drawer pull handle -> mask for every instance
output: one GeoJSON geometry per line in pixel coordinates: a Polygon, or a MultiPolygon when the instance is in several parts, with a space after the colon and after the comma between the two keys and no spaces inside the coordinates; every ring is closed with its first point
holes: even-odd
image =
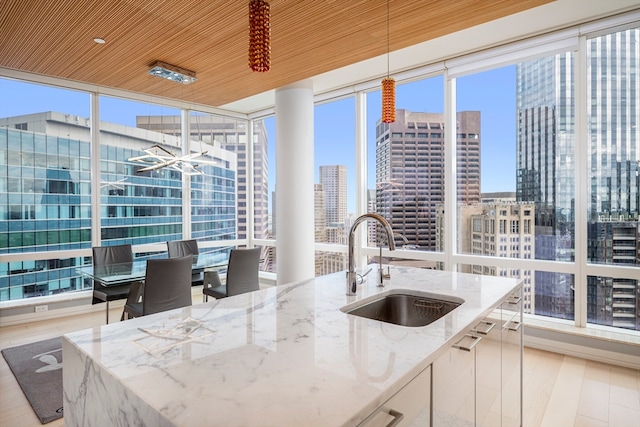
{"type": "Polygon", "coordinates": [[[514,305],[520,303],[522,297],[518,296],[512,296],[507,299],[507,303],[510,304],[514,305]]]}
{"type": "Polygon", "coordinates": [[[481,341],[482,337],[477,336],[468,334],[466,334],[462,339],[453,345],[453,348],[456,348],[465,351],[469,352],[481,341]],[[463,341],[465,338],[469,338],[473,339],[473,341],[469,346],[465,346],[460,344],[459,343],[463,341]]]}
{"type": "Polygon", "coordinates": [[[494,322],[482,321],[475,327],[474,331],[479,334],[484,335],[488,335],[491,331],[496,325],[494,322]]]}
{"type": "Polygon", "coordinates": [[[393,419],[386,427],[394,427],[398,425],[402,420],[404,418],[404,414],[400,412],[393,409],[389,409],[387,413],[394,418],[393,419]]]}
{"type": "Polygon", "coordinates": [[[506,326],[510,331],[517,331],[519,330],[521,326],[521,322],[515,321],[509,321],[506,326]]]}

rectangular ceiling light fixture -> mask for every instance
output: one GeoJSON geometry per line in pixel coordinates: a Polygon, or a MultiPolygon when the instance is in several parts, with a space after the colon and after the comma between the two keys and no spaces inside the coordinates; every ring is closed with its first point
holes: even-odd
{"type": "Polygon", "coordinates": [[[152,75],[160,77],[183,84],[189,84],[194,82],[197,80],[195,72],[176,66],[159,61],[158,61],[152,65],[152,67],[148,73],[152,75]]]}

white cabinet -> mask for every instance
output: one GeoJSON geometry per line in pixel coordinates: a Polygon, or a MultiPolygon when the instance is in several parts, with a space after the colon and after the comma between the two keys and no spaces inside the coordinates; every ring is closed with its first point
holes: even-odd
{"type": "Polygon", "coordinates": [[[388,400],[371,415],[360,424],[359,427],[375,427],[388,426],[403,427],[408,426],[421,427],[430,425],[431,367],[428,367],[404,387],[388,400]]]}
{"type": "Polygon", "coordinates": [[[481,343],[476,346],[476,420],[476,425],[487,426],[500,426],[501,422],[502,358],[501,325],[501,317],[500,310],[496,309],[476,326],[475,333],[483,337],[481,343]]]}
{"type": "Polygon", "coordinates": [[[459,339],[440,357],[432,364],[433,401],[432,416],[433,426],[501,426],[505,427],[520,426],[522,418],[522,333],[521,286],[506,301],[494,310],[483,320],[470,328],[466,335],[459,339]]]}
{"type": "Polygon", "coordinates": [[[477,328],[476,333],[483,335],[483,341],[476,349],[476,364],[477,368],[476,383],[476,425],[488,426],[516,427],[521,425],[522,416],[521,412],[522,404],[522,332],[521,287],[511,295],[485,319],[485,324],[496,324],[488,333],[477,328]]]}
{"type": "Polygon", "coordinates": [[[484,426],[517,427],[522,425],[522,287],[518,289],[481,321],[474,325],[426,369],[361,423],[358,427],[407,426],[419,427],[436,426],[484,426]]]}
{"type": "Polygon", "coordinates": [[[475,363],[475,347],[479,342],[479,337],[468,334],[460,339],[432,364],[433,400],[433,409],[432,416],[433,426],[473,426],[475,421],[475,374],[476,370],[475,363]]]}
{"type": "Polygon", "coordinates": [[[502,427],[516,427],[522,425],[522,356],[522,301],[521,288],[516,293],[512,294],[502,306],[502,373],[502,427]]]}
{"type": "Polygon", "coordinates": [[[500,397],[501,345],[499,328],[492,320],[486,319],[478,323],[433,363],[433,426],[464,426],[485,425],[500,425],[500,397]]]}

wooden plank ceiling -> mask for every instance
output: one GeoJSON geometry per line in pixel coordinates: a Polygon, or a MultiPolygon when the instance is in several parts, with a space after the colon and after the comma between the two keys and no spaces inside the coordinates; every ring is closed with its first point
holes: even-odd
{"type": "MultiPolygon", "coordinates": [[[[253,73],[248,66],[248,0],[2,0],[0,8],[0,67],[8,68],[213,106],[219,106],[386,53],[387,49],[387,2],[383,0],[271,0],[272,66],[268,73],[253,73]],[[158,60],[196,71],[198,81],[190,85],[177,84],[148,74],[149,66],[158,60]],[[106,45],[95,44],[94,37],[106,39],[106,45]]],[[[390,21],[389,44],[392,51],[551,2],[547,0],[390,0],[390,21]]]]}

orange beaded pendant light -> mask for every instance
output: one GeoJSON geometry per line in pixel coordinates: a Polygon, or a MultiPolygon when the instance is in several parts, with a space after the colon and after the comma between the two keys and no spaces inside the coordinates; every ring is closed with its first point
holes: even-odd
{"type": "Polygon", "coordinates": [[[253,71],[260,72],[266,72],[270,70],[271,62],[271,54],[270,37],[271,33],[270,26],[270,6],[268,2],[263,0],[250,0],[249,5],[249,41],[248,60],[249,66],[253,71]]]}
{"type": "Polygon", "coordinates": [[[391,123],[395,122],[395,80],[387,77],[382,80],[382,122],[387,123],[391,123]]]}
{"type": "Polygon", "coordinates": [[[382,122],[387,123],[391,123],[395,122],[395,116],[396,112],[395,105],[395,80],[389,77],[389,0],[387,0],[387,77],[382,80],[382,122]]]}

